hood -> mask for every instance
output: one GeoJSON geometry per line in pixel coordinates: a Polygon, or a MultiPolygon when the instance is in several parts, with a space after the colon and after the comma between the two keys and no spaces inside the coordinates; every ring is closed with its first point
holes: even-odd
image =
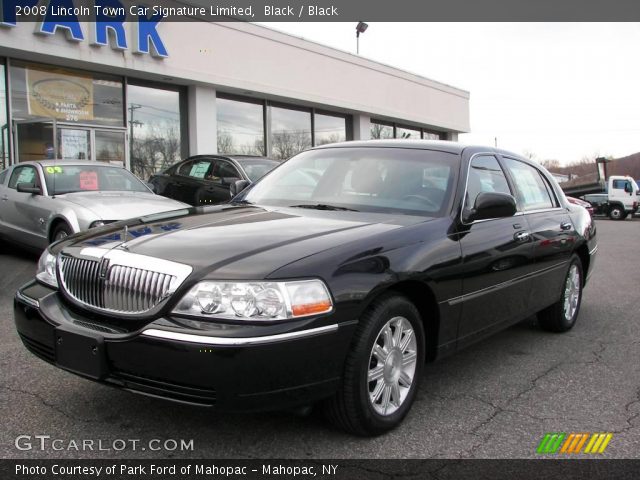
{"type": "MultiPolygon", "coordinates": [[[[274,271],[290,263],[314,254],[357,240],[430,220],[424,217],[337,211],[318,211],[305,209],[221,206],[193,208],[188,215],[159,215],[157,221],[150,217],[143,223],[131,221],[127,226],[125,247],[128,252],[164,259],[192,266],[197,277],[205,277],[213,272],[222,273],[225,279],[254,278],[264,278],[274,271]]],[[[80,249],[88,247],[96,247],[104,249],[122,248],[125,237],[124,222],[116,225],[101,227],[98,235],[89,232],[61,244],[65,248],[80,249]]]]}
{"type": "Polygon", "coordinates": [[[67,202],[83,207],[89,210],[102,220],[120,220],[173,210],[188,208],[189,205],[158,195],[149,192],[78,192],[57,196],[57,198],[63,199],[67,202]]]}

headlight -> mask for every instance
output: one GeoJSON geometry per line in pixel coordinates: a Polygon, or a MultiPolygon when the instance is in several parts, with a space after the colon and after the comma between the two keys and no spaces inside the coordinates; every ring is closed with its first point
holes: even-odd
{"type": "Polygon", "coordinates": [[[330,312],[333,306],[327,287],[321,280],[304,280],[302,281],[272,282],[238,282],[204,281],[197,284],[183,297],[172,313],[224,319],[267,320],[283,320],[330,312]]]}
{"type": "Polygon", "coordinates": [[[47,248],[42,254],[38,262],[36,277],[36,279],[45,284],[55,288],[58,288],[58,283],[56,271],[56,257],[50,253],[47,248]]]}

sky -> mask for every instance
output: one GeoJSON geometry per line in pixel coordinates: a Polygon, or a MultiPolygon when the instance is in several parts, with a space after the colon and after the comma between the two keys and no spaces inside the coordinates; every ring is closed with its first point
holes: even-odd
{"type": "MultiPolygon", "coordinates": [[[[368,29],[360,38],[360,55],[405,70],[470,91],[471,133],[459,135],[462,142],[494,145],[496,137],[498,146],[542,160],[557,160],[564,164],[599,156],[621,157],[640,151],[640,23],[381,23],[371,22],[368,29]]],[[[288,22],[264,24],[269,27],[352,53],[356,51],[355,22],[329,23],[288,22]]]]}

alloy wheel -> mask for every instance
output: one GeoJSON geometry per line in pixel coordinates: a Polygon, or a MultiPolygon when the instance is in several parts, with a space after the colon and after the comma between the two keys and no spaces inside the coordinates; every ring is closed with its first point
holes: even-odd
{"type": "Polygon", "coordinates": [[[379,332],[370,354],[368,376],[368,393],[370,404],[379,415],[386,416],[395,413],[405,401],[413,383],[416,370],[417,350],[416,337],[410,322],[404,317],[398,316],[388,321],[379,332]]]}
{"type": "Polygon", "coordinates": [[[581,284],[580,273],[577,265],[572,264],[566,279],[564,295],[564,313],[566,321],[570,321],[572,320],[579,305],[581,284]]]}

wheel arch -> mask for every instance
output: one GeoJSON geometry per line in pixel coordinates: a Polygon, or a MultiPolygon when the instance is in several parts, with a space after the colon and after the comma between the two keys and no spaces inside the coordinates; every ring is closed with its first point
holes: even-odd
{"type": "Polygon", "coordinates": [[[392,285],[377,294],[376,297],[385,293],[397,293],[402,295],[409,299],[416,307],[420,314],[425,333],[425,359],[429,361],[434,360],[437,354],[438,341],[440,328],[440,313],[436,299],[432,290],[426,283],[416,280],[405,280],[392,285]]]}
{"type": "Polygon", "coordinates": [[[581,261],[583,273],[582,278],[583,288],[585,284],[587,276],[589,271],[591,258],[590,256],[588,247],[586,243],[582,243],[581,245],[577,247],[574,253],[578,255],[578,256],[581,261]]]}
{"type": "Polygon", "coordinates": [[[68,225],[72,232],[74,231],[73,227],[66,217],[60,216],[56,216],[50,221],[48,230],[47,231],[47,239],[49,243],[52,243],[55,230],[59,225],[64,224],[68,225]]]}

